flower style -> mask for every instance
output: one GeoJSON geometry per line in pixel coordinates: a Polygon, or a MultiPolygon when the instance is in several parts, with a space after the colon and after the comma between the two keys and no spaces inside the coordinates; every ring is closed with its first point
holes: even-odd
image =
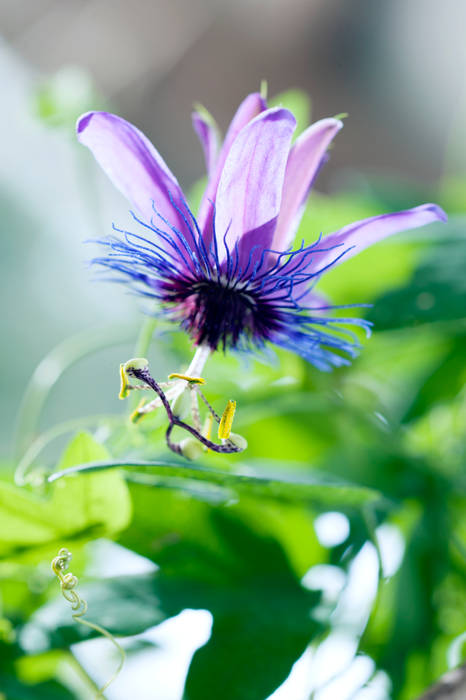
{"type": "Polygon", "coordinates": [[[331,306],[314,292],[314,286],[327,270],[389,235],[447,218],[436,204],[425,204],[408,210],[375,216],[349,225],[312,243],[292,250],[292,243],[311,187],[322,163],[326,160],[328,146],[343,125],[337,118],[325,118],[309,126],[291,145],[296,123],[293,113],[283,108],[268,108],[261,94],[253,93],[242,102],[231,123],[222,146],[218,149],[216,128],[203,111],[193,113],[193,125],[203,147],[209,178],[196,220],[177,181],[154,146],[137,128],[114,114],[90,111],[77,121],[78,140],[89,148],[108,176],[135,208],[133,216],[141,231],[137,233],[115,229],[119,236],[101,242],[109,251],[94,262],[118,274],[118,280],[128,280],[138,292],[161,303],[161,309],[182,325],[196,345],[211,349],[261,347],[267,341],[297,353],[322,371],[347,363],[356,353],[357,339],[340,325],[356,324],[369,330],[369,323],[359,319],[334,317],[331,306]]]}

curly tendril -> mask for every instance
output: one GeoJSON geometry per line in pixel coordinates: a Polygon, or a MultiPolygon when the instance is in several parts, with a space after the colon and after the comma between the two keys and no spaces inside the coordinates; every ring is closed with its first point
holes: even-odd
{"type": "Polygon", "coordinates": [[[112,634],[104,628],[97,624],[83,619],[87,611],[87,604],[86,600],[80,597],[79,593],[75,590],[78,583],[77,577],[70,572],[64,573],[68,568],[73,555],[67,548],[61,548],[56,556],[52,561],[51,566],[52,570],[59,580],[63,597],[71,604],[71,608],[73,612],[72,617],[74,621],[95,631],[108,639],[115,646],[119,653],[120,659],[117,669],[112,676],[103,686],[99,688],[95,697],[100,698],[104,697],[103,693],[117,677],[122,670],[125,660],[125,651],[112,634]]]}

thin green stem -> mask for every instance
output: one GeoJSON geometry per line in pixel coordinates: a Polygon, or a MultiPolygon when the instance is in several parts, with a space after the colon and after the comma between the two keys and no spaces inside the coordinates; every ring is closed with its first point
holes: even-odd
{"type": "MultiPolygon", "coordinates": [[[[134,357],[146,357],[149,351],[150,345],[157,323],[157,319],[153,317],[150,317],[145,319],[141,327],[135,344],[134,353],[134,357]]],[[[130,413],[134,411],[139,401],[139,397],[134,393],[130,398],[130,413]]]]}
{"type": "Polygon", "coordinates": [[[153,317],[148,317],[144,322],[141,327],[135,346],[135,357],[145,357],[148,352],[152,338],[154,332],[157,325],[157,319],[153,317]]]}
{"type": "Polygon", "coordinates": [[[122,417],[101,414],[99,415],[89,416],[62,422],[54,426],[50,429],[39,435],[31,444],[19,462],[16,469],[14,478],[17,485],[22,486],[29,482],[32,473],[28,475],[29,468],[37,458],[42,451],[52,442],[66,433],[92,426],[104,421],[118,424],[122,421],[122,417]]]}
{"type": "Polygon", "coordinates": [[[54,386],[58,383],[64,373],[80,360],[104,348],[126,342],[132,337],[134,331],[132,327],[120,325],[97,329],[90,329],[65,340],[48,353],[36,368],[24,394],[17,420],[14,445],[14,453],[16,460],[20,458],[36,435],[42,411],[54,386]]]}
{"type": "MultiPolygon", "coordinates": [[[[72,652],[70,652],[66,661],[72,667],[76,674],[89,691],[93,693],[95,697],[98,697],[99,689],[98,685],[94,681],[89,675],[84,668],[79,662],[72,652]]],[[[64,675],[64,679],[65,681],[68,674],[64,675]]]]}
{"type": "Polygon", "coordinates": [[[120,658],[118,666],[110,678],[99,689],[97,687],[96,698],[104,698],[104,692],[119,675],[124,665],[126,656],[124,649],[110,632],[101,626],[97,624],[84,619],[78,614],[73,614],[72,617],[74,621],[95,631],[109,640],[117,650],[120,658]]]}

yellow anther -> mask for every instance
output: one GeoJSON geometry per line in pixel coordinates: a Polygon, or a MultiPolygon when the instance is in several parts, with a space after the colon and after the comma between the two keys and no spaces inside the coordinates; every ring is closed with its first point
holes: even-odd
{"type": "Polygon", "coordinates": [[[176,379],[181,379],[193,384],[205,384],[205,380],[201,377],[193,377],[186,375],[178,373],[171,373],[168,377],[169,380],[176,379]]]}
{"type": "Polygon", "coordinates": [[[203,427],[202,433],[203,437],[208,438],[206,439],[210,440],[212,435],[213,419],[213,415],[209,413],[206,417],[203,427]]]}
{"type": "Polygon", "coordinates": [[[128,380],[126,373],[124,364],[120,364],[120,390],[118,398],[121,400],[125,399],[129,395],[128,380]]]}
{"type": "Polygon", "coordinates": [[[128,378],[128,371],[147,369],[148,365],[148,361],[144,358],[133,358],[126,362],[127,363],[120,364],[120,386],[119,399],[125,399],[129,394],[132,388],[129,383],[128,378]]]}
{"type": "Polygon", "coordinates": [[[130,420],[133,424],[138,422],[148,414],[144,412],[141,413],[140,410],[143,406],[145,402],[145,399],[141,399],[136,409],[132,412],[130,416],[130,420]]]}
{"type": "Polygon", "coordinates": [[[221,418],[218,430],[218,439],[228,439],[230,435],[234,417],[236,409],[236,401],[232,400],[229,400],[221,418]]]}

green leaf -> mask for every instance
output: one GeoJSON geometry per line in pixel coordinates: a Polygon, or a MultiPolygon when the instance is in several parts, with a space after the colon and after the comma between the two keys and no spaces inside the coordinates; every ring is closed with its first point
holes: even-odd
{"type": "Polygon", "coordinates": [[[423,382],[413,400],[407,409],[403,420],[408,422],[418,418],[442,401],[453,401],[466,383],[466,368],[465,364],[466,350],[466,335],[459,335],[452,340],[447,349],[440,357],[423,382]]]}
{"type": "Polygon", "coordinates": [[[461,232],[464,227],[464,220],[456,219],[444,227],[442,240],[431,247],[412,277],[403,287],[389,292],[378,299],[368,317],[373,321],[378,329],[394,329],[429,323],[456,321],[459,332],[464,333],[466,314],[466,289],[464,272],[466,265],[466,238],[461,236],[461,232]]]}
{"type": "MultiPolygon", "coordinates": [[[[88,475],[54,484],[46,496],[40,497],[24,488],[19,488],[4,482],[0,482],[0,555],[19,549],[27,548],[58,540],[63,541],[67,538],[79,536],[90,531],[100,535],[119,531],[128,524],[131,513],[131,505],[127,487],[120,473],[108,472],[88,475]]],[[[75,464],[107,457],[106,450],[85,433],[80,433],[72,441],[67,448],[60,463],[61,468],[70,467],[75,464]]]]}
{"type": "Polygon", "coordinates": [[[32,685],[28,685],[21,682],[13,675],[8,675],[0,673],[0,698],[7,700],[74,700],[76,696],[72,693],[60,683],[53,681],[49,681],[32,685]]]}
{"type": "MultiPolygon", "coordinates": [[[[219,539],[212,516],[216,508],[224,509],[223,504],[210,503],[190,496],[187,491],[157,488],[148,488],[142,484],[129,482],[134,511],[131,527],[119,534],[119,543],[162,566],[173,566],[172,553],[174,549],[171,545],[181,540],[193,548],[201,546],[209,554],[201,559],[194,557],[183,557],[175,561],[178,573],[183,566],[183,576],[200,579],[209,577],[212,572],[211,560],[228,557],[223,548],[223,540],[219,539]]],[[[244,497],[233,505],[232,499],[228,503],[228,512],[245,522],[254,531],[277,541],[285,552],[290,564],[300,579],[312,565],[325,561],[327,554],[317,540],[313,525],[314,515],[307,506],[244,497]]]]}
{"type": "Polygon", "coordinates": [[[167,486],[184,489],[190,492],[192,482],[201,482],[225,489],[225,497],[229,497],[231,492],[291,503],[308,503],[322,508],[329,507],[336,508],[341,507],[358,508],[367,503],[381,500],[381,494],[377,491],[341,481],[325,475],[312,473],[303,478],[290,477],[281,479],[261,477],[223,471],[202,466],[172,462],[156,462],[125,460],[115,461],[109,460],[76,465],[66,470],[55,473],[48,480],[55,481],[72,474],[104,471],[122,467],[133,470],[126,475],[128,479],[150,486],[167,486]]]}
{"type": "Polygon", "coordinates": [[[215,617],[211,637],[206,645],[195,653],[190,667],[185,690],[186,700],[216,700],[220,686],[224,700],[263,700],[287,678],[293,664],[321,628],[311,618],[311,610],[319,601],[321,595],[303,589],[291,570],[288,562],[276,541],[260,535],[238,519],[234,519],[225,512],[218,510],[213,513],[215,531],[222,538],[225,547],[236,564],[231,572],[231,581],[208,606],[215,617]]]}
{"type": "Polygon", "coordinates": [[[61,459],[58,464],[58,470],[65,470],[77,464],[91,462],[97,459],[104,459],[109,456],[105,447],[99,443],[95,441],[91,435],[85,432],[80,432],[72,439],[65,449],[61,459]]]}

